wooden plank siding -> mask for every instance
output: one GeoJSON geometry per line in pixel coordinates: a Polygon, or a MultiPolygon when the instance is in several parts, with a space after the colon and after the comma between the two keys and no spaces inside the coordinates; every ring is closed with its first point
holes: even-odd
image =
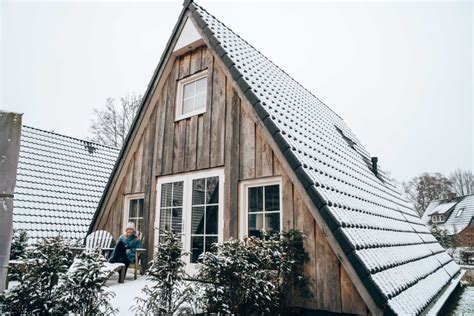
{"type": "Polygon", "coordinates": [[[145,197],[145,245],[150,250],[147,258],[151,258],[154,240],[156,209],[156,180],[161,176],[220,167],[224,167],[224,239],[239,236],[239,185],[240,181],[269,177],[280,177],[282,185],[282,228],[286,230],[294,228],[302,231],[305,235],[305,247],[311,257],[305,268],[305,273],[309,280],[309,298],[295,298],[295,305],[305,308],[347,313],[367,314],[368,310],[345,270],[329,244],[320,227],[296,190],[289,176],[266,140],[260,124],[256,123],[249,110],[249,104],[239,98],[238,92],[210,51],[204,46],[174,59],[170,72],[164,77],[165,82],[161,90],[154,92],[159,95],[153,97],[154,103],[147,105],[154,107],[153,113],[148,121],[141,123],[146,125],[142,134],[133,141],[138,142],[135,152],[126,153],[133,157],[122,169],[118,193],[110,197],[99,218],[98,228],[110,231],[116,239],[120,234],[123,226],[122,217],[124,195],[135,193],[143,193],[145,197]],[[177,81],[201,71],[208,71],[208,83],[206,113],[175,121],[177,81]]]}

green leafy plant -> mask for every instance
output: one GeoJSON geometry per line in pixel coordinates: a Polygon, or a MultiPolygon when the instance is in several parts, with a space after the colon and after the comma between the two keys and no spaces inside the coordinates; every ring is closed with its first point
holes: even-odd
{"type": "Polygon", "coordinates": [[[431,229],[432,234],[437,240],[443,248],[448,249],[446,248],[451,248],[453,245],[453,237],[449,235],[447,230],[439,228],[436,224],[434,224],[431,229]]]}
{"type": "Polygon", "coordinates": [[[192,288],[186,286],[185,280],[186,274],[184,269],[185,263],[181,257],[186,254],[182,252],[181,236],[171,231],[162,231],[160,238],[160,243],[154,256],[153,260],[146,273],[147,280],[151,281],[152,285],[147,285],[141,290],[145,293],[145,298],[136,297],[136,303],[134,310],[147,314],[162,315],[171,315],[177,313],[193,313],[193,297],[195,293],[192,288]]]}
{"type": "Polygon", "coordinates": [[[230,239],[216,246],[216,253],[208,252],[201,256],[198,277],[203,283],[203,304],[210,313],[225,313],[246,315],[251,314],[284,314],[288,312],[290,303],[290,292],[295,291],[303,292],[308,282],[303,274],[304,265],[308,260],[308,255],[304,250],[302,233],[294,229],[281,235],[267,235],[262,232],[262,238],[252,237],[242,240],[230,239]]]}
{"type": "Polygon", "coordinates": [[[27,248],[28,246],[28,240],[29,238],[26,231],[22,230],[16,230],[14,229],[13,231],[11,247],[10,254],[10,260],[16,260],[25,257],[27,248]]]}
{"type": "Polygon", "coordinates": [[[2,312],[8,312],[16,314],[48,314],[57,303],[57,298],[53,290],[58,281],[60,275],[64,273],[68,268],[72,260],[72,254],[63,238],[59,236],[57,237],[43,239],[37,243],[33,249],[27,252],[24,267],[24,272],[19,279],[19,284],[12,289],[6,291],[0,295],[0,303],[3,305],[2,312]]]}
{"type": "Polygon", "coordinates": [[[116,294],[106,290],[106,282],[109,276],[109,272],[105,267],[106,260],[98,248],[94,252],[89,253],[85,252],[75,259],[71,267],[67,273],[62,276],[59,283],[54,292],[59,303],[53,309],[55,313],[64,314],[71,313],[85,315],[108,314],[106,315],[114,314],[118,311],[111,306],[110,301],[116,294]]]}

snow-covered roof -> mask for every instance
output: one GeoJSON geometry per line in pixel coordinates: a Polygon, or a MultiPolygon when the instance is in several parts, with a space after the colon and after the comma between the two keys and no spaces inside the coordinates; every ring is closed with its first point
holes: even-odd
{"type": "Polygon", "coordinates": [[[316,97],[247,42],[197,4],[188,2],[188,7],[199,27],[210,43],[214,51],[223,62],[272,136],[334,235],[377,305],[385,312],[401,314],[418,314],[424,311],[461,270],[444,251],[413,209],[410,203],[405,200],[390,179],[379,169],[374,173],[371,162],[371,156],[342,119],[316,97]]]}
{"type": "Polygon", "coordinates": [[[440,204],[430,210],[428,215],[430,215],[437,214],[442,215],[446,213],[452,209],[456,204],[456,202],[450,202],[446,203],[440,204]]]}
{"type": "Polygon", "coordinates": [[[437,223],[438,228],[445,229],[450,234],[456,234],[462,231],[470,224],[474,217],[474,194],[463,196],[455,197],[451,200],[437,200],[433,201],[429,204],[422,217],[422,221],[428,226],[432,226],[431,215],[438,214],[444,214],[448,216],[444,223],[437,223]],[[437,210],[444,210],[447,209],[444,213],[441,213],[437,210]]]}
{"type": "Polygon", "coordinates": [[[67,239],[80,239],[84,238],[105,186],[118,155],[118,149],[26,126],[23,126],[21,140],[17,178],[14,199],[13,228],[26,230],[32,241],[42,237],[54,236],[60,234],[67,239]]]}

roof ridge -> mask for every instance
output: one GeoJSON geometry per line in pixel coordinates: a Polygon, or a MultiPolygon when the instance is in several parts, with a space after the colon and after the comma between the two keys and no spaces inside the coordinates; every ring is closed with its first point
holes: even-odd
{"type": "Polygon", "coordinates": [[[94,141],[86,140],[88,139],[83,139],[75,137],[57,133],[58,132],[45,130],[42,129],[26,125],[23,125],[23,128],[31,129],[42,132],[51,134],[62,137],[80,141],[84,142],[110,149],[117,151],[121,150],[119,149],[121,148],[105,145],[101,144],[94,141]]]}

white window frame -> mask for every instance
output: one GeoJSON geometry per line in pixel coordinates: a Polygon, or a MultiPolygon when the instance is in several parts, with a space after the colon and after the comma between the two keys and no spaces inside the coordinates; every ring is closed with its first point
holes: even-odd
{"type": "Polygon", "coordinates": [[[432,215],[432,222],[435,223],[441,223],[445,221],[444,219],[444,215],[436,214],[434,215],[432,215]]]}
{"type": "Polygon", "coordinates": [[[458,210],[457,211],[455,216],[456,218],[461,216],[464,211],[464,208],[461,208],[458,210]]]}
{"type": "MultiPolygon", "coordinates": [[[[192,181],[196,179],[214,177],[219,177],[219,186],[218,225],[218,241],[220,244],[223,240],[224,230],[224,213],[223,209],[224,205],[224,168],[219,168],[217,169],[212,169],[168,176],[163,176],[158,178],[156,188],[157,194],[155,220],[154,245],[158,246],[159,237],[160,217],[161,189],[161,185],[165,183],[176,182],[183,181],[183,210],[182,237],[183,249],[186,253],[191,251],[191,228],[192,206],[192,181]]],[[[191,275],[195,273],[197,264],[190,262],[191,256],[187,254],[183,259],[186,264],[186,271],[191,275]]]]}
{"type": "MultiPolygon", "coordinates": [[[[206,112],[207,110],[208,91],[206,89],[206,101],[204,107],[184,114],[182,113],[183,105],[183,89],[184,85],[185,85],[203,78],[208,78],[208,73],[207,69],[202,71],[178,81],[177,86],[176,106],[175,117],[175,121],[177,121],[197,115],[201,114],[206,112]]],[[[207,80],[207,87],[209,87],[209,80],[207,80]]]]}
{"type": "Polygon", "coordinates": [[[265,178],[253,179],[250,180],[242,181],[239,186],[239,206],[240,204],[239,213],[239,238],[242,239],[248,237],[248,189],[252,187],[259,187],[264,186],[279,185],[280,205],[280,233],[283,229],[283,203],[282,181],[281,177],[269,177],[265,178]]]}
{"type": "MultiPolygon", "coordinates": [[[[130,201],[136,199],[144,199],[144,193],[136,193],[134,194],[128,194],[124,196],[123,221],[123,227],[122,231],[125,231],[125,227],[127,226],[129,219],[129,215],[130,201]]],[[[143,217],[143,225],[145,225],[145,222],[143,217]]],[[[141,232],[140,232],[138,233],[143,233],[141,232]]]]}

